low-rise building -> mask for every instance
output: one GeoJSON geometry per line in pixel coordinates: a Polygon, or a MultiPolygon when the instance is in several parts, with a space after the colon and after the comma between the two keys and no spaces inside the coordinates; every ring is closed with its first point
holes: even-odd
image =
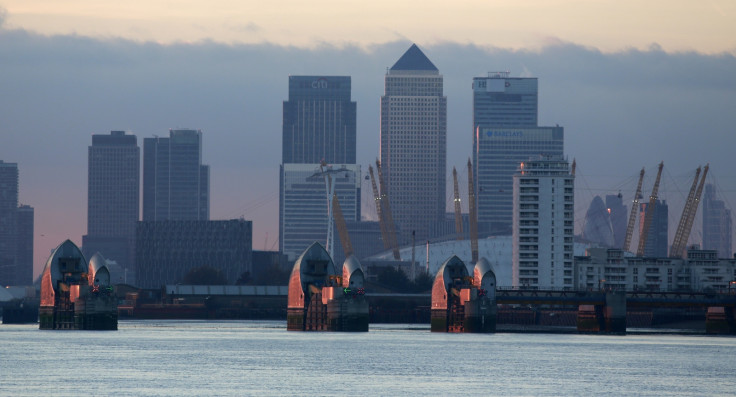
{"type": "Polygon", "coordinates": [[[718,258],[716,250],[702,250],[692,246],[687,252],[687,258],[647,257],[628,256],[621,249],[592,248],[588,249],[585,256],[575,256],[575,270],[577,281],[577,289],[607,289],[633,291],[639,290],[662,291],[726,291],[730,288],[736,288],[736,258],[718,258]]]}

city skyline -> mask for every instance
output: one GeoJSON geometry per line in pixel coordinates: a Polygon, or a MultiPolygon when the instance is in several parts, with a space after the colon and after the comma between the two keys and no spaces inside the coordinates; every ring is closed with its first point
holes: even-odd
{"type": "MultiPolygon", "coordinates": [[[[67,237],[80,244],[86,223],[86,149],[91,135],[122,128],[142,138],[162,134],[178,126],[196,126],[207,132],[203,156],[212,167],[212,219],[228,219],[243,216],[254,221],[254,249],[270,248],[278,237],[277,174],[280,148],[281,102],[287,97],[283,79],[292,74],[352,75],[353,99],[357,104],[357,161],[365,170],[378,154],[378,105],[385,71],[411,44],[404,39],[370,46],[324,44],[313,49],[267,44],[176,43],[172,44],[143,43],[116,38],[79,35],[42,35],[30,28],[22,30],[13,21],[13,7],[7,6],[7,14],[0,21],[0,49],[9,56],[1,61],[4,69],[0,82],[8,94],[1,98],[0,159],[18,163],[21,171],[20,201],[36,208],[35,271],[37,275],[51,250],[67,237]]],[[[736,177],[729,174],[730,148],[736,144],[733,128],[736,118],[730,108],[736,101],[736,62],[733,51],[710,56],[705,46],[686,53],[655,45],[609,51],[559,39],[536,48],[506,49],[501,45],[479,45],[449,41],[432,44],[416,41],[442,72],[448,104],[448,176],[452,165],[462,169],[472,149],[467,131],[472,127],[471,78],[496,70],[510,70],[512,76],[535,76],[540,81],[539,125],[565,125],[565,155],[578,161],[578,203],[589,203],[593,195],[622,193],[624,202],[631,202],[639,168],[646,166],[644,193],[650,188],[655,166],[663,159],[666,169],[660,194],[678,214],[694,168],[710,161],[712,172],[709,176],[729,208],[736,202],[736,177]]],[[[576,206],[576,234],[587,207],[576,206]]],[[[699,233],[693,233],[690,240],[700,241],[699,233]]]]}

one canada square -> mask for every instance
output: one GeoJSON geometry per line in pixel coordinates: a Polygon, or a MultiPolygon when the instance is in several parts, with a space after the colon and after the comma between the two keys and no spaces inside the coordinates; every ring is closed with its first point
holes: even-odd
{"type": "Polygon", "coordinates": [[[393,218],[402,235],[406,238],[414,232],[419,241],[432,237],[432,230],[443,220],[446,204],[446,169],[447,99],[443,94],[443,77],[435,66],[414,43],[389,70],[385,76],[385,94],[381,98],[380,139],[380,155],[382,170],[393,218]]]}

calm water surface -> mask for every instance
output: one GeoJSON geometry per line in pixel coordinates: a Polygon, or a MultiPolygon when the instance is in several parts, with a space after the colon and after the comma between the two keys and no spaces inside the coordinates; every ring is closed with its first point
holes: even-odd
{"type": "Polygon", "coordinates": [[[119,331],[39,331],[36,325],[0,325],[0,396],[66,395],[71,396],[155,396],[340,395],[508,395],[531,396],[589,395],[632,396],[736,396],[736,338],[650,334],[618,336],[498,333],[489,335],[429,333],[429,326],[399,325],[372,325],[369,333],[354,334],[286,332],[284,321],[120,321],[119,331]]]}

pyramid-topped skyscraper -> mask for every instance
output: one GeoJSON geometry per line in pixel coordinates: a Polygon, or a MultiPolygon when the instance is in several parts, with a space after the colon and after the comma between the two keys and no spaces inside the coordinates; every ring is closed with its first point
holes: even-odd
{"type": "Polygon", "coordinates": [[[409,241],[413,231],[418,242],[433,237],[444,217],[445,209],[447,110],[447,99],[443,94],[443,77],[435,66],[414,43],[388,71],[385,77],[385,92],[381,99],[381,115],[380,156],[384,181],[395,223],[401,235],[400,240],[409,241]]]}

